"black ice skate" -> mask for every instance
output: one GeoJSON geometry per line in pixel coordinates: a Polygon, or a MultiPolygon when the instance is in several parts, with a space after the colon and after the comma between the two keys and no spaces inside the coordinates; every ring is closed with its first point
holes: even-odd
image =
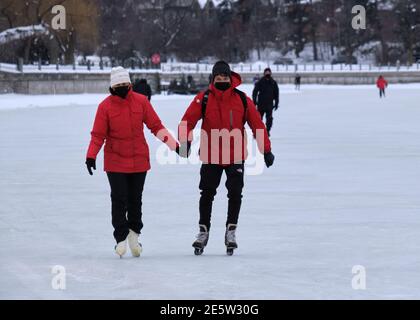
{"type": "Polygon", "coordinates": [[[200,225],[200,232],[197,236],[197,240],[194,242],[192,246],[195,248],[195,255],[197,255],[198,256],[203,254],[204,250],[204,249],[207,245],[209,239],[209,235],[208,228],[204,225],[200,225]]]}
{"type": "Polygon", "coordinates": [[[225,243],[227,250],[227,255],[231,256],[234,254],[234,250],[238,248],[238,246],[236,240],[236,233],[237,225],[231,224],[230,223],[227,227],[227,228],[225,236],[225,243]]]}

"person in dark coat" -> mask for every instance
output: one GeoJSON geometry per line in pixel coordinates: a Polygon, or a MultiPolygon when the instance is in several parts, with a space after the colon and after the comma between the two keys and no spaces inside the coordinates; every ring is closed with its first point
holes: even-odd
{"type": "Polygon", "coordinates": [[[253,93],[253,102],[257,106],[263,120],[265,114],[266,117],[266,123],[267,131],[270,133],[273,123],[273,110],[277,110],[279,106],[279,90],[277,82],[272,78],[272,73],[270,68],[266,68],[264,72],[264,77],[259,80],[255,85],[253,93]]]}
{"type": "Polygon", "coordinates": [[[296,74],[295,79],[295,89],[298,91],[300,91],[301,82],[301,78],[300,74],[296,74]]]}
{"type": "Polygon", "coordinates": [[[253,79],[253,84],[255,85],[260,79],[260,78],[257,74],[253,79]]]}
{"type": "Polygon", "coordinates": [[[139,94],[145,95],[148,99],[151,102],[152,92],[151,88],[146,79],[137,79],[134,84],[133,87],[133,91],[139,94]]]}

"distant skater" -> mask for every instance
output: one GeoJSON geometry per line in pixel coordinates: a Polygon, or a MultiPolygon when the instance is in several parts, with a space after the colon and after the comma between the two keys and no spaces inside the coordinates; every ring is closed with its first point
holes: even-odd
{"type": "Polygon", "coordinates": [[[257,74],[253,79],[253,84],[255,85],[260,79],[260,78],[257,74]]]}
{"type": "Polygon", "coordinates": [[[137,93],[146,96],[150,103],[152,96],[152,90],[149,84],[148,83],[147,79],[137,79],[134,84],[132,90],[137,93]]]}
{"type": "Polygon", "coordinates": [[[301,81],[301,77],[298,73],[295,78],[295,90],[300,91],[301,81]]]}
{"type": "Polygon", "coordinates": [[[386,97],[386,93],[385,91],[388,86],[388,83],[382,75],[380,75],[378,79],[376,84],[377,86],[380,91],[380,98],[384,98],[386,97]]]}
{"type": "Polygon", "coordinates": [[[272,72],[270,68],[266,68],[264,71],[264,75],[255,85],[253,92],[253,102],[257,107],[262,119],[266,116],[266,126],[269,136],[273,125],[274,118],[273,117],[273,111],[277,111],[279,107],[279,88],[277,83],[272,76],[272,72]]]}

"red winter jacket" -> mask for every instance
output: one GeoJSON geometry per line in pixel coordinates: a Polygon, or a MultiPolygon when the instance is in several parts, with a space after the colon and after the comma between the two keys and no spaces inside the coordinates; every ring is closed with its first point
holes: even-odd
{"type": "Polygon", "coordinates": [[[166,143],[171,150],[175,150],[177,145],[176,141],[163,125],[161,121],[146,97],[130,90],[126,100],[116,96],[109,96],[99,105],[96,116],[93,129],[91,133],[91,140],[87,154],[87,158],[97,159],[96,158],[105,141],[104,158],[104,169],[106,172],[129,173],[134,173],[145,172],[150,170],[149,148],[144,135],[144,123],[150,129],[152,133],[162,141],[166,143]]]}
{"type": "Polygon", "coordinates": [[[379,77],[377,81],[377,86],[378,88],[383,90],[384,89],[388,86],[388,82],[382,77],[379,77]]]}
{"type": "MultiPolygon", "coordinates": [[[[247,107],[246,112],[242,101],[239,95],[233,90],[241,84],[241,79],[240,75],[232,72],[232,87],[224,92],[216,89],[212,83],[209,88],[210,90],[205,116],[202,125],[200,152],[200,158],[203,163],[217,164],[226,166],[235,163],[245,161],[248,155],[247,148],[247,141],[246,132],[244,126],[246,121],[251,128],[254,136],[257,140],[258,147],[261,153],[266,153],[271,151],[271,145],[266,128],[252,100],[247,96],[247,107]]],[[[196,96],[186,112],[178,129],[179,135],[179,140],[181,143],[192,142],[193,138],[192,131],[195,127],[197,123],[202,117],[202,102],[205,92],[201,92],[196,96]]]]}

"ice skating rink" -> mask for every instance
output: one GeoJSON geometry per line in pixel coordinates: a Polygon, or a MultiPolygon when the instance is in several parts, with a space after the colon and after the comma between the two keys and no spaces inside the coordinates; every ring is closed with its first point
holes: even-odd
{"type": "MultiPolygon", "coordinates": [[[[139,260],[127,256],[123,261],[115,256],[111,224],[109,186],[102,168],[102,152],[93,178],[88,175],[84,163],[91,127],[97,106],[104,95],[43,96],[0,95],[0,299],[318,299],[420,299],[420,85],[390,85],[387,99],[381,101],[375,87],[303,86],[301,93],[288,86],[281,86],[280,110],[275,114],[275,125],[272,132],[273,151],[277,158],[274,167],[257,176],[247,176],[243,207],[237,236],[240,247],[233,258],[225,256],[224,227],[227,207],[226,190],[222,182],[214,205],[213,226],[209,244],[203,256],[195,257],[191,245],[197,232],[199,165],[158,165],[155,156],[160,144],[148,132],[153,168],[147,178],[144,196],[144,229],[141,238],[145,253],[139,260]],[[352,268],[359,265],[366,270],[366,290],[354,290],[352,268]],[[54,265],[65,269],[65,290],[54,290],[54,265]]],[[[192,97],[156,96],[152,102],[166,126],[174,131],[192,97]]],[[[249,94],[252,86],[243,86],[249,94]]]]}

